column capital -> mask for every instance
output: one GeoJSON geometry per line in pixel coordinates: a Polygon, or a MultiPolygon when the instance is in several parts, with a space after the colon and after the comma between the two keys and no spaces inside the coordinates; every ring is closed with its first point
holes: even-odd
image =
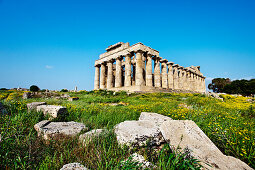
{"type": "Polygon", "coordinates": [[[173,62],[167,62],[167,65],[173,65],[175,63],[173,62]]]}
{"type": "Polygon", "coordinates": [[[123,58],[123,56],[121,55],[119,56],[118,56],[114,59],[118,60],[122,60],[123,58]]]}
{"type": "Polygon", "coordinates": [[[178,68],[180,66],[177,64],[175,64],[172,66],[178,68]]]}
{"type": "Polygon", "coordinates": [[[134,50],[134,53],[144,53],[144,51],[140,49],[136,49],[138,50],[134,50]]]}
{"type": "Polygon", "coordinates": [[[108,63],[113,63],[114,61],[114,59],[111,59],[106,62],[108,63]]]}
{"type": "Polygon", "coordinates": [[[169,61],[166,59],[161,59],[160,62],[163,63],[167,63],[169,61]]]}
{"type": "Polygon", "coordinates": [[[182,66],[177,67],[181,70],[183,70],[185,68],[182,66]]]}
{"type": "Polygon", "coordinates": [[[94,67],[100,67],[102,65],[100,64],[95,64],[94,67]]]}

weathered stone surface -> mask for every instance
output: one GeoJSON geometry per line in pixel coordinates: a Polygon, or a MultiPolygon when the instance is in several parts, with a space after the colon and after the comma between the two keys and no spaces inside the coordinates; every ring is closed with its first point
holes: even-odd
{"type": "Polygon", "coordinates": [[[45,114],[43,115],[46,115],[48,114],[54,118],[58,117],[60,115],[65,113],[66,111],[66,107],[53,105],[39,105],[41,106],[37,106],[37,112],[41,111],[45,114]]]}
{"type": "Polygon", "coordinates": [[[243,162],[235,158],[224,155],[214,144],[204,133],[193,121],[187,120],[171,120],[165,122],[161,125],[160,129],[165,140],[169,141],[169,143],[174,150],[181,148],[181,152],[189,150],[190,155],[200,160],[203,166],[209,169],[252,169],[243,162]],[[209,164],[210,166],[206,165],[209,164]]]}
{"type": "Polygon", "coordinates": [[[82,123],[74,122],[73,121],[69,122],[52,122],[45,120],[34,125],[35,130],[37,131],[39,136],[43,136],[43,137],[45,140],[49,140],[56,137],[61,136],[68,136],[72,137],[80,133],[81,131],[89,129],[82,123]]]}
{"type": "Polygon", "coordinates": [[[156,168],[157,167],[150,162],[145,160],[145,159],[142,155],[135,153],[131,155],[133,163],[134,162],[138,162],[138,164],[141,164],[142,168],[145,168],[143,169],[147,168],[152,169],[152,168],[156,168]]]}
{"type": "Polygon", "coordinates": [[[23,99],[27,99],[31,98],[32,94],[29,92],[24,92],[23,95],[23,99]]]}
{"type": "Polygon", "coordinates": [[[164,139],[163,139],[160,131],[158,126],[153,122],[145,120],[140,120],[142,121],[125,121],[115,126],[115,132],[117,136],[117,141],[118,139],[119,144],[133,145],[137,145],[141,146],[146,144],[146,141],[150,139],[151,144],[154,145],[159,145],[164,142],[164,139]]]}
{"type": "Polygon", "coordinates": [[[157,113],[146,112],[142,112],[139,118],[139,121],[145,120],[153,122],[158,126],[159,126],[164,122],[168,120],[172,120],[171,118],[163,115],[161,115],[157,113]]]}
{"type": "Polygon", "coordinates": [[[33,103],[28,103],[27,105],[28,111],[36,110],[37,106],[44,105],[46,105],[46,102],[31,102],[33,103]]]}
{"type": "Polygon", "coordinates": [[[79,97],[72,97],[68,98],[68,101],[72,101],[79,100],[79,97]]]}
{"type": "Polygon", "coordinates": [[[70,163],[65,165],[59,170],[88,170],[86,167],[79,163],[70,163]]]}
{"type": "Polygon", "coordinates": [[[92,130],[83,134],[82,133],[79,137],[79,140],[85,147],[87,143],[88,145],[88,141],[89,143],[93,137],[97,137],[101,134],[103,133],[107,133],[108,131],[105,129],[96,129],[92,130]]]}

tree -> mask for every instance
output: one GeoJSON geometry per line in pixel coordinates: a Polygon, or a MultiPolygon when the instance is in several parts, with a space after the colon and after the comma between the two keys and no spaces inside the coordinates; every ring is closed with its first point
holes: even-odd
{"type": "Polygon", "coordinates": [[[253,94],[255,94],[255,79],[247,80],[241,79],[243,80],[236,80],[225,86],[223,90],[225,93],[232,94],[240,94],[244,96],[249,96],[253,94]]]}
{"type": "Polygon", "coordinates": [[[38,86],[34,85],[30,86],[30,91],[34,92],[38,92],[40,90],[38,86]]]}
{"type": "Polygon", "coordinates": [[[226,85],[231,83],[231,80],[228,78],[216,78],[211,81],[213,82],[208,85],[208,89],[213,90],[213,92],[220,93],[222,93],[224,88],[226,85]]]}

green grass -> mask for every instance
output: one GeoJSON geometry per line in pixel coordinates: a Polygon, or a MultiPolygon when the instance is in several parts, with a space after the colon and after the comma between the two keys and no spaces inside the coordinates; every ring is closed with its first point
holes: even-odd
{"type": "Polygon", "coordinates": [[[7,109],[9,114],[0,116],[0,131],[2,138],[0,154],[0,169],[59,169],[65,164],[73,162],[79,162],[91,169],[135,169],[140,166],[138,163],[127,161],[123,165],[122,161],[127,160],[132,153],[138,152],[161,169],[200,169],[197,160],[172,152],[168,145],[165,145],[163,149],[156,151],[148,146],[144,148],[135,148],[130,150],[126,147],[119,147],[114,133],[112,132],[107,135],[100,136],[91,141],[85,148],[79,143],[77,138],[52,141],[48,144],[38,137],[36,132],[32,126],[45,118],[41,113],[32,112],[28,113],[26,109],[26,104],[35,101],[45,101],[49,104],[53,104],[62,105],[67,107],[68,113],[63,119],[54,121],[73,121],[82,122],[88,126],[90,130],[98,128],[107,128],[110,130],[117,124],[126,120],[138,120],[139,116],[142,111],[154,112],[165,115],[177,120],[183,120],[187,119],[195,121],[197,124],[224,154],[233,156],[244,161],[255,169],[255,138],[254,103],[246,102],[244,98],[233,98],[226,96],[225,102],[198,94],[167,94],[163,93],[141,94],[133,94],[129,96],[123,92],[114,94],[111,92],[103,91],[70,93],[71,96],[79,97],[79,100],[70,102],[66,100],[46,99],[33,99],[23,100],[19,98],[20,94],[13,94],[8,100],[8,94],[21,92],[9,92],[1,91],[0,96],[7,109]],[[110,106],[109,103],[120,103],[116,106],[110,106]],[[192,107],[192,109],[186,109],[185,105],[192,107]]]}

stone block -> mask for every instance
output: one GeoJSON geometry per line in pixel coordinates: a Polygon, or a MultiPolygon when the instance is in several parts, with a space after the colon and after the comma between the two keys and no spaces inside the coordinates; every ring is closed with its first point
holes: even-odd
{"type": "Polygon", "coordinates": [[[68,101],[72,101],[79,100],[79,97],[72,97],[68,98],[68,101]]]}
{"type": "Polygon", "coordinates": [[[36,110],[37,106],[44,105],[46,105],[46,102],[31,102],[33,103],[28,103],[27,105],[28,111],[36,110]]]}
{"type": "Polygon", "coordinates": [[[65,136],[69,137],[73,137],[77,135],[81,132],[88,129],[83,123],[73,122],[74,121],[68,122],[51,122],[47,120],[44,120],[34,125],[35,130],[38,132],[38,136],[44,136],[42,137],[46,140],[54,139],[53,138],[65,136]]]}
{"type": "Polygon", "coordinates": [[[79,163],[70,163],[65,165],[59,170],[88,170],[86,167],[79,163]]]}
{"type": "Polygon", "coordinates": [[[139,118],[139,121],[145,120],[153,122],[158,126],[159,126],[164,122],[168,120],[172,120],[171,118],[157,113],[147,112],[142,112],[139,118]]]}
{"type": "Polygon", "coordinates": [[[42,111],[44,115],[45,115],[49,114],[51,117],[56,118],[60,115],[63,114],[67,113],[66,112],[66,107],[53,105],[39,105],[41,106],[37,106],[37,112],[38,112],[42,111]]]}
{"type": "Polygon", "coordinates": [[[168,141],[173,150],[178,150],[182,152],[189,153],[189,155],[194,157],[201,161],[201,163],[205,168],[210,169],[252,169],[243,162],[235,158],[224,155],[214,144],[194,122],[190,120],[171,120],[165,122],[161,125],[160,129],[164,138],[168,141]]]}
{"type": "Polygon", "coordinates": [[[148,140],[150,140],[150,144],[153,145],[160,145],[165,142],[162,136],[158,126],[153,122],[145,120],[140,120],[142,121],[125,121],[115,126],[115,131],[117,138],[119,144],[125,144],[130,146],[135,145],[141,146],[145,145],[148,140]]]}

